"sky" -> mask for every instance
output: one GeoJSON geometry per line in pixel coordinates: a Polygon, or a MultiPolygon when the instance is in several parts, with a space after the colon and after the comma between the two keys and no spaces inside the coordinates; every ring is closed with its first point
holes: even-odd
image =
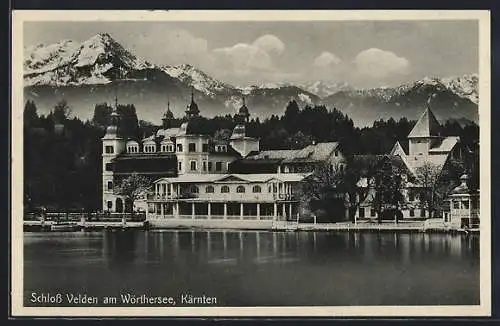
{"type": "Polygon", "coordinates": [[[49,44],[68,39],[82,42],[100,32],[106,32],[137,56],[155,64],[167,65],[190,64],[199,68],[215,78],[237,86],[283,82],[301,83],[321,80],[331,82],[346,83],[359,88],[393,86],[427,77],[443,77],[477,73],[479,60],[478,22],[464,21],[290,21],[269,22],[265,21],[231,22],[27,22],[24,26],[24,45],[49,44]]]}

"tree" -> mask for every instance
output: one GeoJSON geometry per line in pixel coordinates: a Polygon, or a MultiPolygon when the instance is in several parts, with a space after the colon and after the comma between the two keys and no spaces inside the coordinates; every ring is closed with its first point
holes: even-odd
{"type": "MultiPolygon", "coordinates": [[[[129,176],[121,180],[121,181],[114,189],[114,193],[118,195],[124,196],[126,200],[130,200],[133,207],[134,202],[138,199],[140,195],[147,191],[151,186],[151,182],[147,177],[134,173],[129,176]]],[[[133,212],[132,208],[131,214],[133,212]]]]}
{"type": "MultiPolygon", "coordinates": [[[[305,204],[309,210],[313,211],[317,216],[319,212],[323,212],[332,217],[338,219],[339,215],[337,214],[331,214],[334,210],[336,205],[344,205],[344,170],[338,165],[331,166],[330,164],[324,163],[316,166],[314,171],[312,174],[305,178],[301,185],[300,192],[301,202],[305,204]]],[[[342,206],[342,211],[345,209],[342,206]]]]}
{"type": "Polygon", "coordinates": [[[374,181],[375,195],[372,204],[372,206],[377,213],[377,219],[380,224],[384,213],[389,212],[395,214],[395,219],[397,223],[401,205],[404,201],[404,197],[402,193],[403,185],[401,176],[403,172],[393,165],[389,157],[385,156],[382,162],[382,166],[375,172],[374,181]]]}
{"type": "Polygon", "coordinates": [[[66,121],[69,117],[71,114],[71,109],[65,99],[63,99],[57,103],[54,108],[53,115],[54,121],[57,123],[62,123],[66,121]]]}
{"type": "Polygon", "coordinates": [[[420,201],[423,208],[427,209],[428,215],[430,218],[436,207],[438,197],[436,195],[436,191],[439,179],[441,174],[441,170],[439,166],[430,162],[426,162],[421,166],[417,167],[415,170],[416,177],[419,184],[422,188],[420,195],[420,201]]]}
{"type": "Polygon", "coordinates": [[[27,128],[35,126],[37,122],[39,117],[38,118],[37,108],[35,102],[33,101],[28,100],[25,105],[24,110],[24,117],[23,115],[24,122],[24,126],[29,127],[27,128]]]}

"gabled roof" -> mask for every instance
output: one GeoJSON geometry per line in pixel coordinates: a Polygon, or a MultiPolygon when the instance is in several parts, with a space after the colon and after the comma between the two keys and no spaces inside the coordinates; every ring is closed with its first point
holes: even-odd
{"type": "Polygon", "coordinates": [[[428,106],[417,122],[414,127],[409,134],[407,138],[430,137],[434,137],[440,135],[441,126],[435,116],[432,112],[428,106]]]}
{"type": "Polygon", "coordinates": [[[461,137],[455,136],[451,136],[445,138],[428,151],[431,152],[445,152],[447,153],[451,151],[459,141],[461,137]]]}
{"type": "Polygon", "coordinates": [[[402,154],[407,155],[405,151],[399,142],[400,141],[397,141],[390,152],[390,155],[395,155],[402,154]]]}
{"type": "Polygon", "coordinates": [[[254,154],[250,154],[245,158],[254,160],[267,159],[265,160],[274,159],[280,159],[284,162],[298,162],[311,161],[311,162],[327,160],[333,151],[337,150],[339,146],[338,142],[325,142],[323,143],[311,144],[302,149],[292,150],[269,150],[261,151],[254,154]]]}

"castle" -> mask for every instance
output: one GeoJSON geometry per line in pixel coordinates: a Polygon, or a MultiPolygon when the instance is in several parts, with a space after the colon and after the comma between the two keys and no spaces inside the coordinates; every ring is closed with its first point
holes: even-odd
{"type": "Polygon", "coordinates": [[[102,162],[103,166],[103,211],[120,212],[142,209],[146,210],[148,219],[154,223],[167,226],[182,222],[183,225],[196,225],[210,219],[214,225],[226,226],[232,224],[249,228],[269,227],[272,221],[278,219],[295,219],[299,210],[299,199],[297,195],[299,183],[312,172],[316,164],[328,164],[332,167],[344,160],[337,142],[312,144],[300,150],[260,151],[258,138],[247,136],[246,128],[250,114],[244,100],[235,117],[236,125],[228,139],[220,138],[205,134],[197,121],[200,111],[193,94],[185,112],[185,120],[179,128],[172,127],[173,114],[168,104],[162,120],[162,127],[152,135],[139,141],[126,138],[119,133],[119,117],[115,109],[111,116],[111,121],[102,140],[103,144],[102,162]],[[131,173],[137,173],[148,177],[153,180],[154,193],[145,195],[144,200],[135,207],[122,196],[115,193],[115,186],[131,173]]]}

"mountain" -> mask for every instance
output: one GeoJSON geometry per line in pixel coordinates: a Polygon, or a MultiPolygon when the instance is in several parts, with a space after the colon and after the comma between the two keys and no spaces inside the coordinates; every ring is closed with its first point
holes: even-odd
{"type": "Polygon", "coordinates": [[[430,98],[429,105],[439,120],[456,119],[465,118],[478,124],[478,76],[474,74],[456,77],[442,78],[426,78],[411,83],[407,83],[397,87],[339,91],[323,99],[326,105],[337,107],[352,118],[359,125],[370,125],[374,120],[392,118],[397,119],[404,117],[417,120],[430,98]]]}
{"type": "Polygon", "coordinates": [[[443,78],[428,78],[392,88],[354,89],[347,84],[324,81],[316,81],[298,84],[287,82],[240,87],[236,87],[213,78],[194,66],[186,64],[176,66],[156,65],[137,57],[106,33],[100,33],[83,42],[64,40],[54,44],[30,46],[24,49],[24,100],[35,100],[40,113],[46,114],[64,97],[72,108],[72,114],[83,119],[90,119],[96,103],[113,103],[116,95],[120,103],[134,103],[140,119],[159,124],[168,101],[175,116],[182,117],[192,92],[203,116],[234,114],[241,105],[243,96],[252,116],[262,118],[282,114],[288,102],[293,99],[302,107],[306,105],[322,104],[339,109],[350,116],[356,125],[367,125],[378,119],[392,117],[396,119],[405,116],[411,119],[417,119],[432,94],[431,106],[439,119],[462,118],[478,122],[478,75],[443,78]]]}
{"type": "Polygon", "coordinates": [[[340,83],[329,81],[312,81],[308,82],[300,83],[298,85],[303,89],[320,97],[320,98],[324,98],[334,94],[340,91],[352,90],[353,88],[346,82],[340,83]]]}
{"type": "Polygon", "coordinates": [[[243,95],[253,116],[267,117],[273,114],[282,114],[288,102],[294,99],[302,105],[319,103],[319,97],[296,87],[256,88],[251,90],[241,89],[215,79],[193,66],[187,64],[176,66],[158,66],[136,57],[108,34],[100,33],[81,43],[66,39],[55,44],[31,46],[24,49],[24,90],[25,100],[35,100],[40,113],[48,113],[60,99],[65,98],[71,107],[73,114],[83,119],[91,119],[95,103],[113,102],[116,95],[120,103],[133,103],[136,107],[140,119],[159,123],[168,100],[175,116],[182,116],[193,92],[202,114],[208,116],[234,114],[241,104],[243,95]]]}

